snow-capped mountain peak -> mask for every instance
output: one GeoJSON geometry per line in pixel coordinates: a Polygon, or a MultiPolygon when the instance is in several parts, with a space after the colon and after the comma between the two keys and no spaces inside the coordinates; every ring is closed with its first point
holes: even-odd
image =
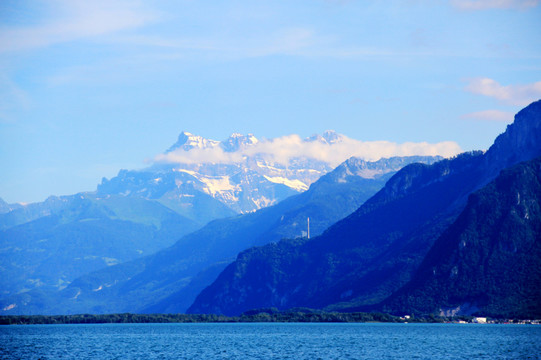
{"type": "MultiPolygon", "coordinates": [[[[276,203],[291,195],[304,191],[314,182],[347,158],[366,148],[363,144],[331,130],[327,130],[323,134],[301,139],[297,134],[271,139],[258,140],[253,134],[234,133],[222,141],[210,140],[188,132],[182,132],[175,143],[163,154],[156,156],[156,162],[151,168],[137,172],[121,173],[115,178],[102,183],[98,190],[105,193],[134,194],[168,202],[182,202],[181,209],[189,209],[195,202],[217,200],[232,211],[242,213],[253,211],[276,203]]],[[[386,173],[388,169],[396,169],[390,164],[383,164],[384,171],[374,164],[366,165],[361,158],[352,167],[344,169],[344,177],[353,175],[369,178],[374,178],[386,173]]]]}
{"type": "Polygon", "coordinates": [[[324,132],[322,136],[326,141],[328,144],[332,144],[342,142],[344,138],[344,136],[340,134],[339,134],[333,130],[328,130],[324,132]]]}
{"type": "Polygon", "coordinates": [[[238,133],[233,133],[226,139],[222,141],[218,141],[205,138],[201,136],[195,135],[189,132],[183,131],[180,134],[177,140],[165,153],[169,153],[181,149],[179,150],[189,151],[193,149],[206,149],[220,146],[224,152],[235,152],[245,147],[257,144],[260,141],[252,134],[245,135],[238,133]]]}
{"type": "Polygon", "coordinates": [[[219,142],[214,140],[210,140],[194,134],[184,131],[179,135],[176,143],[171,146],[166,152],[167,153],[180,149],[187,151],[196,148],[204,149],[202,148],[211,148],[219,145],[219,142]]]}
{"type": "Polygon", "coordinates": [[[260,141],[252,134],[245,135],[238,133],[233,133],[229,138],[221,142],[220,141],[220,145],[223,150],[227,152],[234,152],[239,150],[240,148],[256,144],[260,141]]]}
{"type": "MultiPolygon", "coordinates": [[[[260,141],[252,134],[233,133],[223,141],[210,140],[184,131],[178,137],[177,141],[161,156],[171,162],[163,161],[160,166],[155,166],[143,171],[121,173],[116,177],[99,185],[99,192],[107,193],[130,194],[168,201],[182,201],[183,207],[188,209],[187,200],[200,198],[202,194],[214,198],[235,212],[240,213],[250,212],[276,203],[294,194],[304,191],[322,175],[333,169],[327,161],[310,157],[303,153],[291,153],[291,162],[275,158],[273,149],[291,152],[291,143],[288,138],[265,140],[260,141]]],[[[331,132],[327,132],[324,137],[320,136],[324,144],[328,145],[333,136],[331,132]]]]}
{"type": "Polygon", "coordinates": [[[344,140],[344,136],[340,134],[333,130],[326,130],[322,135],[316,134],[306,139],[306,141],[311,142],[317,141],[324,144],[330,145],[342,142],[344,140]]]}

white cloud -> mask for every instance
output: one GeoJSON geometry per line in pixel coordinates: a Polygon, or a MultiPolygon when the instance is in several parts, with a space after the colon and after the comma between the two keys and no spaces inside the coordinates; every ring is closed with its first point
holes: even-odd
{"type": "Polygon", "coordinates": [[[451,4],[455,7],[462,10],[474,10],[497,9],[525,9],[537,6],[540,2],[540,0],[451,0],[451,4]]]}
{"type": "Polygon", "coordinates": [[[460,116],[464,119],[469,119],[485,121],[505,122],[510,123],[514,120],[514,115],[512,112],[508,112],[497,110],[486,110],[482,111],[470,113],[460,116]]]}
{"type": "Polygon", "coordinates": [[[116,32],[125,29],[138,27],[155,20],[157,16],[155,12],[144,9],[137,2],[96,0],[92,1],[76,0],[60,0],[51,2],[51,13],[58,14],[56,18],[44,24],[22,27],[4,27],[0,29],[0,52],[8,52],[26,50],[45,47],[60,43],[72,41],[84,38],[99,36],[116,32]]]}
{"type": "Polygon", "coordinates": [[[161,154],[155,157],[154,161],[162,163],[179,163],[188,164],[211,163],[237,163],[242,161],[242,155],[240,152],[230,153],[224,151],[218,147],[214,147],[212,148],[195,148],[188,151],[180,149],[164,154],[161,154]]]}
{"type": "Polygon", "coordinates": [[[334,167],[352,156],[356,156],[371,161],[394,156],[401,156],[424,155],[429,156],[440,155],[448,158],[461,152],[461,148],[454,142],[449,141],[431,144],[426,142],[416,143],[410,142],[399,144],[387,141],[375,141],[365,142],[356,140],[343,136],[341,142],[330,144],[317,141],[304,141],[297,135],[289,135],[278,138],[262,141],[233,153],[224,152],[220,147],[216,147],[203,149],[197,148],[186,151],[180,149],[169,153],[156,156],[154,160],[161,163],[185,163],[189,164],[210,163],[238,163],[243,161],[244,157],[257,155],[271,162],[288,165],[291,160],[297,158],[308,158],[322,161],[334,167]]]}
{"type": "Polygon", "coordinates": [[[508,104],[520,106],[524,106],[540,98],[541,98],[541,81],[529,84],[521,85],[509,85],[505,86],[490,78],[478,78],[470,80],[465,89],[471,93],[478,94],[494,98],[508,104]]]}

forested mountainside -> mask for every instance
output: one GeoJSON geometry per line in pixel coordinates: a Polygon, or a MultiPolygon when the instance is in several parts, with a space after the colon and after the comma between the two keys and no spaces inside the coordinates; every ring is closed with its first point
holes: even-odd
{"type": "Polygon", "coordinates": [[[279,243],[250,249],[240,254],[235,262],[228,266],[213,283],[200,294],[188,311],[194,313],[209,313],[238,314],[251,308],[274,307],[281,309],[299,306],[340,310],[355,309],[375,305],[392,295],[410,280],[435,242],[459,216],[466,206],[469,195],[495,179],[501,170],[520,162],[541,156],[541,101],[537,101],[518,113],[513,122],[486,153],[479,152],[460,155],[453,159],[441,161],[432,165],[409,165],[390,178],[385,187],[350,216],[334,225],[317,238],[306,240],[286,240],[279,243]]]}
{"type": "Polygon", "coordinates": [[[499,318],[541,318],[541,228],[541,157],[504,170],[493,182],[470,196],[467,206],[458,218],[435,243],[411,281],[382,305],[381,309],[387,312],[426,313],[438,313],[445,315],[478,313],[499,318]]]}

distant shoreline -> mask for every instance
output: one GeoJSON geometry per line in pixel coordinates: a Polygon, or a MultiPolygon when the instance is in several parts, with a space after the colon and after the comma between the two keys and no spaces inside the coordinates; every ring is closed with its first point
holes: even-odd
{"type": "MultiPolygon", "coordinates": [[[[271,310],[253,310],[238,316],[231,316],[208,314],[135,314],[129,313],[107,314],[50,315],[8,315],[0,316],[0,325],[62,324],[96,324],[119,323],[257,323],[267,322],[272,323],[366,323],[370,322],[387,323],[469,323],[476,322],[476,318],[469,316],[461,316],[449,318],[431,315],[420,317],[409,316],[401,317],[379,313],[368,313],[306,312],[296,311],[278,312],[271,310]]],[[[490,323],[531,323],[538,324],[540,321],[522,320],[489,320],[490,323]]]]}

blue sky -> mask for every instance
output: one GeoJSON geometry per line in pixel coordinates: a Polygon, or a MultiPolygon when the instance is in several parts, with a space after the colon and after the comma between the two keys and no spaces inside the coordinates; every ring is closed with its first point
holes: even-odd
{"type": "Polygon", "coordinates": [[[293,134],[305,137],[331,129],[355,139],[365,141],[385,140],[393,143],[454,141],[464,150],[486,149],[522,107],[541,96],[541,5],[539,0],[447,0],[358,1],[336,0],[286,1],[82,1],[66,0],[44,1],[2,0],[0,10],[0,197],[9,202],[43,201],[48,195],[59,195],[94,189],[103,176],[112,177],[122,168],[141,168],[171,145],[182,130],[221,141],[235,131],[270,138],[293,134]]]}

